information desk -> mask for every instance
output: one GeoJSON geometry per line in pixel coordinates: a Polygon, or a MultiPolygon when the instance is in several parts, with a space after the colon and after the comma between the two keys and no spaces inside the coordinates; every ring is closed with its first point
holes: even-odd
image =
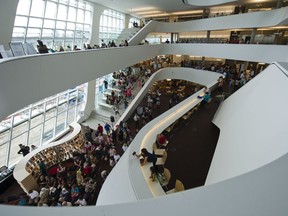
{"type": "Polygon", "coordinates": [[[15,179],[25,192],[27,192],[32,189],[38,189],[37,179],[40,175],[40,171],[38,163],[43,160],[47,168],[51,167],[54,165],[67,160],[73,157],[72,153],[75,151],[79,151],[82,146],[83,146],[85,141],[84,136],[81,130],[81,125],[75,122],[69,126],[69,130],[68,135],[59,140],[38,148],[31,152],[22,159],[18,163],[15,167],[13,174],[15,179]]]}

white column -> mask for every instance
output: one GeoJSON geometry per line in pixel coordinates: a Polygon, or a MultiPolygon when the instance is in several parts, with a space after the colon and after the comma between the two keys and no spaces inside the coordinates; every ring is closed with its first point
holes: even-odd
{"type": "Polygon", "coordinates": [[[96,80],[91,80],[93,81],[89,81],[88,83],[86,95],[86,102],[85,107],[79,120],[78,119],[78,123],[80,123],[88,119],[92,112],[94,111],[95,107],[95,94],[96,80]]]}
{"type": "Polygon", "coordinates": [[[16,13],[18,2],[20,0],[4,0],[6,1],[1,1],[0,6],[0,44],[4,46],[6,50],[10,49],[9,46],[9,42],[11,42],[14,23],[16,13]]]}
{"type": "Polygon", "coordinates": [[[93,45],[95,44],[100,45],[99,42],[99,35],[100,19],[101,15],[105,9],[109,9],[102,6],[95,4],[94,7],[93,17],[92,32],[91,37],[90,44],[93,45]]]}

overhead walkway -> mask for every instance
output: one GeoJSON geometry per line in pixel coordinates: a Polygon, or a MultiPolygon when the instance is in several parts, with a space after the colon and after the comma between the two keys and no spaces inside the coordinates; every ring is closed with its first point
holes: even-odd
{"type": "Polygon", "coordinates": [[[137,45],[151,32],[165,33],[178,32],[185,32],[206,31],[210,30],[211,31],[227,29],[247,29],[268,27],[275,26],[288,25],[288,7],[283,7],[283,8],[267,11],[255,12],[251,13],[237,14],[228,16],[208,18],[176,23],[178,22],[169,23],[167,22],[151,21],[147,24],[133,37],[129,41],[129,45],[137,45]]]}
{"type": "Polygon", "coordinates": [[[0,99],[1,103],[0,110],[0,119],[4,119],[9,115],[25,107],[42,99],[95,79],[147,59],[152,58],[158,55],[171,54],[176,54],[204,56],[218,58],[270,63],[275,61],[288,62],[287,50],[287,46],[275,45],[259,45],[237,44],[160,44],[155,45],[131,46],[127,47],[71,52],[39,55],[5,59],[0,61],[0,99]],[[108,58],[113,60],[108,62],[108,58]]]}

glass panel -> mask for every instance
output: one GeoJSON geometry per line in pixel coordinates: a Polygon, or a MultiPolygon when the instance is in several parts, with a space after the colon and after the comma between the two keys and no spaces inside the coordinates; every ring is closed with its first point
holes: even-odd
{"type": "Polygon", "coordinates": [[[68,113],[68,117],[67,122],[68,125],[75,121],[75,112],[76,106],[72,107],[74,108],[69,109],[68,113]]]}
{"type": "Polygon", "coordinates": [[[69,3],[69,5],[76,6],[77,6],[77,1],[75,0],[70,0],[69,3]]]}
{"type": "Polygon", "coordinates": [[[17,7],[17,10],[16,14],[21,15],[29,15],[30,6],[31,2],[30,0],[24,1],[22,1],[20,0],[17,7]]]}
{"type": "Polygon", "coordinates": [[[68,6],[62,5],[60,4],[58,8],[58,10],[57,19],[62,20],[66,20],[67,16],[67,10],[68,12],[67,7],[68,6]]]}
{"type": "Polygon", "coordinates": [[[52,110],[47,110],[45,114],[45,120],[48,121],[46,120],[53,118],[51,117],[55,117],[57,113],[56,112],[56,107],[54,108],[50,109],[52,110]]]}
{"type": "Polygon", "coordinates": [[[53,138],[53,134],[54,124],[56,119],[55,117],[45,122],[44,131],[43,139],[43,143],[44,143],[53,138]]]}
{"type": "Polygon", "coordinates": [[[26,29],[24,28],[15,27],[13,30],[13,36],[11,37],[19,37],[24,38],[26,33],[26,29]]]}
{"type": "Polygon", "coordinates": [[[59,0],[59,3],[68,4],[68,0],[59,0]]]}
{"type": "Polygon", "coordinates": [[[65,31],[63,30],[56,30],[55,33],[55,37],[60,37],[61,38],[65,37],[65,31]]]}
{"type": "Polygon", "coordinates": [[[31,9],[30,16],[41,17],[43,17],[44,13],[45,3],[45,1],[33,0],[31,9]]]}
{"type": "Polygon", "coordinates": [[[82,23],[84,20],[84,10],[82,10],[78,9],[77,14],[77,22],[78,22],[82,23]]]}
{"type": "Polygon", "coordinates": [[[89,31],[89,33],[91,29],[90,25],[84,25],[84,31],[89,31]]]}
{"type": "Polygon", "coordinates": [[[65,47],[69,50],[71,50],[71,49],[73,46],[73,40],[69,39],[70,40],[65,40],[64,43],[65,47]],[[69,47],[68,48],[68,46],[69,46],[69,47]]]}
{"type": "MultiPolygon", "coordinates": [[[[75,34],[75,38],[82,38],[83,36],[83,32],[81,31],[76,31],[75,34]]],[[[77,44],[76,41],[75,43],[77,44]]]]}
{"type": "Polygon", "coordinates": [[[82,47],[82,40],[75,40],[74,43],[77,47],[81,49],[82,47]]]}
{"type": "Polygon", "coordinates": [[[83,24],[76,24],[76,30],[84,31],[83,30],[83,24]]]}
{"type": "MultiPolygon", "coordinates": [[[[44,20],[44,23],[43,27],[46,28],[53,28],[54,30],[55,26],[55,21],[51,20],[44,20]]],[[[65,27],[65,22],[64,24],[64,29],[65,27]]]]}
{"type": "Polygon", "coordinates": [[[91,19],[92,16],[92,13],[88,11],[85,11],[85,23],[87,24],[91,24],[92,17],[91,19]]]}
{"type": "Polygon", "coordinates": [[[56,29],[65,29],[66,27],[66,23],[61,21],[57,21],[56,24],[56,29]]]}
{"type": "Polygon", "coordinates": [[[19,136],[19,135],[24,133],[27,132],[28,128],[28,123],[27,121],[23,123],[14,127],[13,126],[12,137],[13,138],[17,137],[15,136],[19,136]]]}
{"type": "Polygon", "coordinates": [[[39,29],[29,28],[27,33],[27,37],[40,38],[41,30],[39,29]]]}
{"type": "Polygon", "coordinates": [[[33,128],[38,125],[43,123],[43,114],[41,114],[31,119],[31,126],[29,127],[33,128]]]}
{"type": "Polygon", "coordinates": [[[60,46],[64,46],[64,40],[54,40],[54,48],[59,51],[60,50],[60,46]]]}
{"type": "MultiPolygon", "coordinates": [[[[53,38],[54,36],[54,30],[50,29],[43,29],[42,34],[42,38],[46,37],[53,38]]],[[[48,42],[45,42],[46,46],[51,47],[46,43],[48,42]]]]}
{"type": "Polygon", "coordinates": [[[71,30],[75,30],[75,24],[73,23],[67,23],[67,29],[71,30]]]}
{"type": "Polygon", "coordinates": [[[32,18],[30,18],[29,21],[29,27],[39,27],[37,28],[42,27],[42,19],[32,18]]]}
{"type": "Polygon", "coordinates": [[[27,27],[28,19],[27,17],[20,16],[16,16],[15,19],[14,26],[22,26],[27,27]]]}
{"type": "Polygon", "coordinates": [[[93,6],[91,4],[87,3],[86,4],[86,10],[92,11],[93,10],[93,6]]]}
{"type": "Polygon", "coordinates": [[[0,167],[4,166],[5,164],[6,166],[7,149],[7,148],[9,144],[9,142],[5,142],[7,143],[2,143],[0,146],[0,167]]]}
{"type": "Polygon", "coordinates": [[[66,127],[65,122],[66,116],[66,112],[64,112],[59,115],[57,117],[56,133],[57,134],[64,130],[66,127]]]}
{"type": "Polygon", "coordinates": [[[76,8],[72,7],[69,7],[68,16],[68,21],[75,21],[76,19],[76,8]]]}
{"type": "Polygon", "coordinates": [[[15,137],[17,138],[11,140],[10,155],[9,161],[8,163],[8,167],[10,167],[18,162],[23,156],[22,154],[18,154],[19,149],[20,151],[19,144],[27,145],[25,144],[27,134],[25,133],[18,137],[15,137]]]}
{"type": "Polygon", "coordinates": [[[78,8],[84,9],[85,7],[85,3],[81,1],[78,1],[78,8]]]}
{"type": "Polygon", "coordinates": [[[47,1],[45,14],[45,18],[48,18],[55,19],[57,10],[57,4],[52,2],[47,1]]]}
{"type": "MultiPolygon", "coordinates": [[[[10,129],[4,132],[1,132],[0,135],[0,146],[7,142],[9,139],[10,129]]],[[[1,127],[2,129],[2,124],[1,127]]]]}
{"type": "Polygon", "coordinates": [[[66,111],[68,107],[67,108],[67,104],[66,99],[64,100],[62,100],[60,105],[60,101],[59,104],[58,109],[58,113],[60,113],[66,111]]]}
{"type": "Polygon", "coordinates": [[[39,146],[41,141],[41,137],[42,127],[43,125],[42,124],[30,130],[29,139],[29,143],[30,147],[31,145],[35,145],[37,147],[39,146]]]}
{"type": "Polygon", "coordinates": [[[74,31],[66,31],[66,37],[69,38],[73,38],[74,36],[74,31]]]}

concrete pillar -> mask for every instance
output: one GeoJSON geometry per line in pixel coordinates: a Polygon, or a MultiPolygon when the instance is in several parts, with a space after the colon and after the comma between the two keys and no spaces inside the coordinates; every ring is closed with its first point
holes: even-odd
{"type": "Polygon", "coordinates": [[[277,0],[277,3],[276,8],[280,8],[283,7],[283,0],[277,0]]]}
{"type": "Polygon", "coordinates": [[[251,35],[250,42],[250,44],[254,44],[256,34],[257,28],[253,28],[251,35]]]}
{"type": "Polygon", "coordinates": [[[99,43],[102,38],[99,38],[99,34],[100,20],[101,15],[106,8],[99,5],[99,7],[97,4],[97,7],[94,7],[93,17],[92,32],[91,37],[90,44],[95,44],[102,45],[100,44],[99,43]]]}
{"type": "Polygon", "coordinates": [[[205,56],[202,56],[201,59],[201,63],[202,67],[205,66],[205,56]]]}
{"type": "Polygon", "coordinates": [[[207,32],[207,43],[211,42],[210,41],[210,37],[211,31],[209,29],[207,32]]]}
{"type": "MultiPolygon", "coordinates": [[[[129,23],[131,16],[132,15],[125,14],[125,22],[124,27],[125,29],[129,28],[129,23]]],[[[140,22],[139,25],[141,24],[140,22]]]]}
{"type": "Polygon", "coordinates": [[[88,82],[87,90],[86,95],[86,102],[84,110],[80,113],[80,120],[79,118],[78,123],[80,123],[88,119],[93,111],[95,110],[95,95],[96,81],[95,79],[93,80],[88,82]]]}
{"type": "Polygon", "coordinates": [[[8,50],[10,49],[9,44],[11,42],[14,24],[15,17],[18,4],[18,0],[11,0],[7,1],[1,1],[0,14],[0,30],[1,28],[0,35],[0,44],[3,45],[4,45],[5,49],[8,50]]]}

